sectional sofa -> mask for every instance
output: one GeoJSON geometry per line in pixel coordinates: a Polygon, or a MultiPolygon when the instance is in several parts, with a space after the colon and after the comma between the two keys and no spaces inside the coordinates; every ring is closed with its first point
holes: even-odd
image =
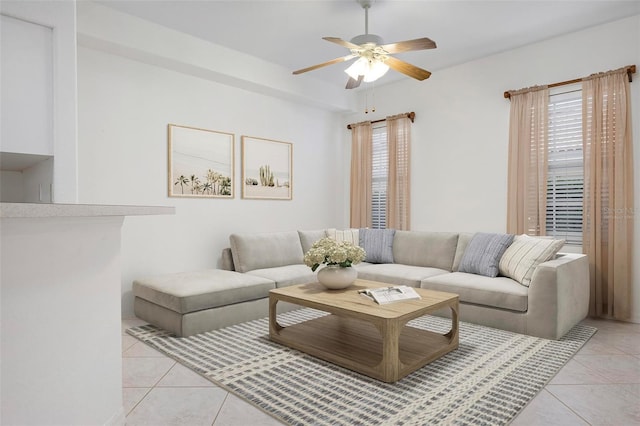
{"type": "Polygon", "coordinates": [[[327,236],[362,244],[368,253],[366,261],[355,265],[359,278],[397,285],[405,285],[455,293],[460,296],[460,320],[545,338],[559,339],[587,315],[589,295],[588,265],[586,256],[581,254],[555,253],[563,242],[522,236],[511,236],[507,240],[498,234],[404,231],[386,230],[384,235],[372,234],[373,230],[325,230],[235,234],[230,235],[230,248],[223,249],[221,269],[173,274],[137,279],[133,284],[135,313],[138,317],[183,336],[266,316],[268,312],[268,293],[270,289],[315,281],[315,274],[303,262],[304,254],[314,242],[327,236]],[[497,251],[487,274],[486,256],[497,247],[497,251]],[[496,244],[495,236],[503,239],[496,244]],[[487,245],[492,237],[494,243],[487,245]]]}

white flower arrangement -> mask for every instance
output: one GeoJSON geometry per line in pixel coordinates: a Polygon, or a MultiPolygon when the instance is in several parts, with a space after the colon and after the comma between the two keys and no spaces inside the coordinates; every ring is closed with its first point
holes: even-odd
{"type": "Polygon", "coordinates": [[[304,256],[304,263],[309,266],[314,273],[320,264],[335,265],[343,267],[349,267],[353,264],[359,263],[365,259],[366,253],[364,249],[349,242],[343,241],[337,241],[331,238],[327,237],[315,242],[311,248],[304,256]]]}

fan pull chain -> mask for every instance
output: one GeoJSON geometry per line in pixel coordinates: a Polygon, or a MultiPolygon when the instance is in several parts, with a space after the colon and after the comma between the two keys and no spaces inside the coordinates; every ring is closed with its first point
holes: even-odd
{"type": "Polygon", "coordinates": [[[365,91],[365,111],[364,109],[365,114],[368,114],[369,110],[368,112],[368,93],[369,92],[365,91]]]}
{"type": "Polygon", "coordinates": [[[369,96],[371,96],[372,104],[371,113],[372,111],[372,113],[376,111],[375,102],[375,83],[371,83],[370,87],[369,88],[365,93],[365,114],[369,114],[369,96]]]}
{"type": "Polygon", "coordinates": [[[372,108],[372,112],[375,112],[376,108],[375,105],[376,101],[375,100],[375,82],[373,82],[371,86],[372,104],[373,104],[372,108]]]}

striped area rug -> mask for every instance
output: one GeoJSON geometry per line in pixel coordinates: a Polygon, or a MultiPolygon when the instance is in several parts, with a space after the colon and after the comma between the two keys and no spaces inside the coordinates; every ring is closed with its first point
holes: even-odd
{"type": "MultiPolygon", "coordinates": [[[[577,325],[561,340],[553,341],[461,322],[459,348],[393,384],[381,382],[272,342],[268,341],[268,319],[265,318],[186,338],[177,338],[151,325],[131,328],[127,332],[222,387],[247,400],[283,422],[293,425],[503,425],[509,423],[596,331],[593,327],[577,325]]],[[[446,333],[450,328],[450,319],[426,316],[411,322],[411,326],[446,333]]],[[[326,313],[306,308],[279,315],[279,324],[287,325],[317,317],[326,313]]]]}

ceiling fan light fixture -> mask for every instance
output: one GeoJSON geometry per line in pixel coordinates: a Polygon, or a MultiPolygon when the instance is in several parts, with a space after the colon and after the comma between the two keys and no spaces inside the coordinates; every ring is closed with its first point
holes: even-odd
{"type": "Polygon", "coordinates": [[[375,81],[384,75],[389,70],[389,66],[382,61],[377,59],[370,59],[363,57],[361,57],[350,66],[345,71],[350,77],[356,80],[361,76],[364,76],[363,81],[367,82],[371,82],[375,81]]]}
{"type": "Polygon", "coordinates": [[[345,70],[349,77],[345,89],[354,89],[360,86],[361,82],[374,82],[385,74],[389,68],[420,81],[427,79],[431,74],[431,72],[391,56],[398,53],[436,48],[436,43],[427,37],[386,44],[380,36],[368,32],[368,10],[375,0],[356,0],[365,11],[365,33],[352,38],[350,42],[337,37],[322,37],[327,41],[341,46],[350,50],[351,54],[292,72],[295,75],[318,69],[327,66],[352,60],[358,58],[354,63],[345,70]]]}
{"type": "Polygon", "coordinates": [[[383,62],[379,61],[374,61],[369,64],[369,73],[365,75],[363,81],[368,82],[372,82],[378,79],[384,75],[389,70],[389,66],[383,62]]]}
{"type": "Polygon", "coordinates": [[[368,67],[367,59],[361,57],[347,68],[345,71],[351,78],[356,79],[361,75],[365,75],[368,67]]]}

